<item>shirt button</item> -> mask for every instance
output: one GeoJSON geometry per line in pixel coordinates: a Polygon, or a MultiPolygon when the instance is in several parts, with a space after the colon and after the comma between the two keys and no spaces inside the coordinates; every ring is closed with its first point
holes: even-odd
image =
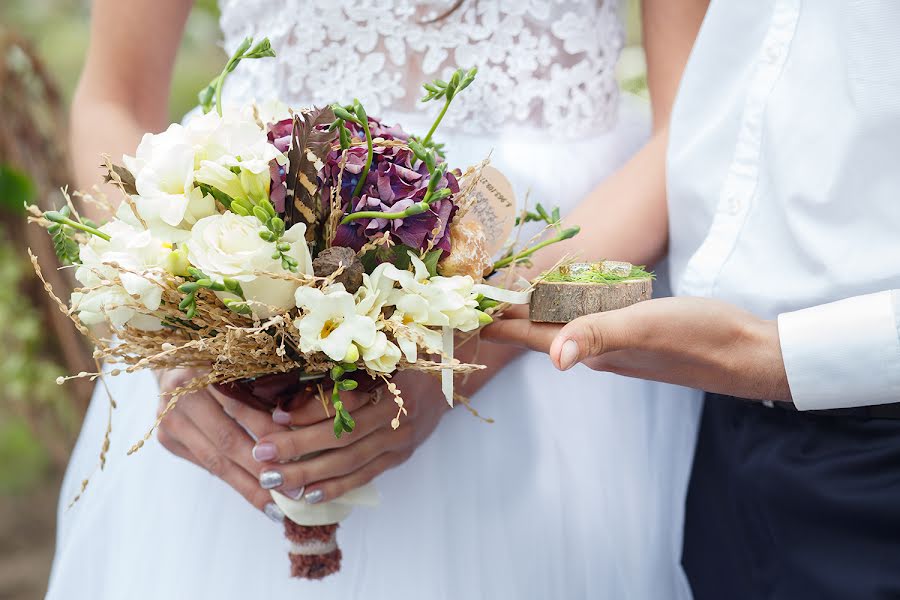
{"type": "Polygon", "coordinates": [[[766,61],[770,63],[774,63],[778,60],[780,53],[779,47],[775,44],[768,44],[765,49],[765,55],[766,61]]]}
{"type": "Polygon", "coordinates": [[[725,206],[727,211],[730,215],[736,215],[740,212],[742,204],[739,198],[733,195],[726,196],[726,202],[725,206]]]}

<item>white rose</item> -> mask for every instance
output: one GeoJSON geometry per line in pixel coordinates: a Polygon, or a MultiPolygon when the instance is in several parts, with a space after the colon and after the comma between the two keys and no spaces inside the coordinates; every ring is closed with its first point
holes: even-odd
{"type": "Polygon", "coordinates": [[[251,116],[246,117],[227,114],[223,118],[213,111],[194,119],[187,124],[186,133],[195,151],[195,180],[214,187],[234,198],[251,198],[259,200],[268,198],[270,182],[269,163],[274,160],[286,164],[286,157],[268,141],[267,134],[251,116]]]}
{"type": "MultiPolygon", "coordinates": [[[[191,239],[187,242],[188,258],[191,264],[215,281],[221,283],[225,277],[239,281],[246,299],[256,314],[264,319],[294,307],[294,293],[300,284],[293,281],[274,278],[260,273],[286,273],[279,260],[272,257],[276,251],[275,244],[261,239],[259,233],[266,230],[254,216],[240,216],[230,212],[207,217],[197,222],[191,231],[191,239]]],[[[311,258],[305,239],[306,225],[296,223],[282,236],[282,241],[290,243],[291,248],[286,254],[297,260],[299,274],[312,274],[311,258]]],[[[217,293],[221,298],[236,298],[233,294],[217,293]]]]}
{"type": "Polygon", "coordinates": [[[84,286],[92,289],[83,293],[73,293],[72,302],[84,322],[90,324],[104,322],[107,318],[116,328],[127,324],[144,329],[158,329],[161,325],[159,319],[147,314],[158,309],[161,301],[162,288],[159,282],[169,256],[172,252],[170,245],[154,237],[150,231],[137,229],[119,220],[113,220],[99,228],[111,237],[109,241],[94,236],[80,248],[81,263],[74,276],[84,286]],[[122,284],[103,284],[114,281],[118,277],[122,284]],[[111,266],[115,262],[122,270],[111,266]]]}
{"type": "Polygon", "coordinates": [[[224,105],[224,111],[226,118],[230,117],[256,121],[257,119],[265,125],[271,124],[283,120],[292,118],[292,114],[289,106],[283,102],[276,99],[268,98],[262,101],[254,100],[246,104],[240,105],[224,105]]]}
{"type": "Polygon", "coordinates": [[[304,286],[297,289],[295,293],[296,306],[303,310],[303,315],[293,322],[300,335],[300,350],[305,353],[322,351],[334,361],[344,361],[350,351],[350,345],[354,343],[363,348],[371,347],[376,341],[376,325],[374,320],[366,315],[359,314],[354,296],[347,292],[341,284],[335,284],[324,290],[314,287],[304,286]]]}
{"type": "MultiPolygon", "coordinates": [[[[161,134],[146,134],[137,149],[135,157],[122,157],[126,167],[134,175],[137,192],[133,199],[141,218],[158,237],[175,242],[185,240],[189,234],[185,231],[199,219],[216,213],[215,201],[194,186],[195,152],[184,127],[174,124],[161,134]]],[[[117,214],[119,218],[136,226],[139,221],[128,204],[123,202],[117,214]]]]}

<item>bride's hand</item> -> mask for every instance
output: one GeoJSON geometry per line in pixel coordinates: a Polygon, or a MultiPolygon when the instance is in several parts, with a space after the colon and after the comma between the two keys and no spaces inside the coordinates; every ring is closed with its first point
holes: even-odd
{"type": "Polygon", "coordinates": [[[441,393],[439,382],[428,374],[407,372],[396,375],[393,380],[401,391],[407,415],[400,415],[400,427],[394,431],[390,422],[397,416],[398,408],[391,393],[382,389],[377,402],[373,402],[373,394],[362,392],[342,392],[341,399],[357,423],[354,431],[336,439],[333,430],[333,419],[327,416],[318,396],[313,396],[299,408],[289,413],[276,410],[273,418],[296,429],[289,431],[271,432],[259,437],[259,441],[253,450],[253,455],[263,462],[260,485],[278,490],[295,499],[303,497],[309,504],[332,500],[351,490],[364,485],[383,472],[404,462],[431,433],[449,407],[441,393]],[[298,460],[309,455],[313,457],[298,460]]]}
{"type": "MultiPolygon", "coordinates": [[[[170,452],[203,468],[226,482],[257,508],[276,520],[281,516],[269,493],[260,487],[258,478],[262,468],[252,455],[254,440],[236,420],[258,435],[267,435],[286,431],[287,428],[272,421],[269,413],[257,410],[226,396],[211,387],[181,396],[176,405],[161,421],[157,434],[160,443],[170,452]]],[[[189,382],[197,375],[197,371],[189,369],[163,370],[158,377],[161,392],[169,392],[189,382]]],[[[163,395],[160,400],[159,411],[163,410],[170,399],[163,395]]]]}

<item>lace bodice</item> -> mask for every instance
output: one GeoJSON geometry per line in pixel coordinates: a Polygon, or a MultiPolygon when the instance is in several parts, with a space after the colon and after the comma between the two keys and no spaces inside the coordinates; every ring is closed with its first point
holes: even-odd
{"type": "Polygon", "coordinates": [[[476,82],[457,98],[442,127],[470,133],[494,133],[508,128],[535,127],[566,137],[607,130],[615,119],[618,95],[614,69],[624,39],[615,1],[605,0],[464,0],[455,12],[436,22],[432,21],[455,5],[452,0],[221,0],[221,24],[229,53],[248,35],[270,38],[278,58],[247,62],[231,76],[226,87],[226,98],[239,101],[260,100],[275,96],[294,105],[322,104],[359,97],[372,115],[410,113],[430,107],[419,102],[422,81],[446,77],[458,66],[480,68],[476,82]]]}

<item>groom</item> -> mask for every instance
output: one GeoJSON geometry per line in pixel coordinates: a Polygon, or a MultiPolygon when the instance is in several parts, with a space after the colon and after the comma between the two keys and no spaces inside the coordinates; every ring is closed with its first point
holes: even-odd
{"type": "Polygon", "coordinates": [[[712,1],[683,78],[670,124],[668,157],[669,261],[675,298],[653,300],[622,310],[581,318],[561,328],[515,319],[501,320],[486,331],[487,336],[549,352],[556,367],[565,370],[580,362],[592,368],[699,388],[708,391],[687,502],[683,562],[696,599],[900,598],[900,92],[900,4],[893,0],[848,1],[841,0],[712,1]]]}

